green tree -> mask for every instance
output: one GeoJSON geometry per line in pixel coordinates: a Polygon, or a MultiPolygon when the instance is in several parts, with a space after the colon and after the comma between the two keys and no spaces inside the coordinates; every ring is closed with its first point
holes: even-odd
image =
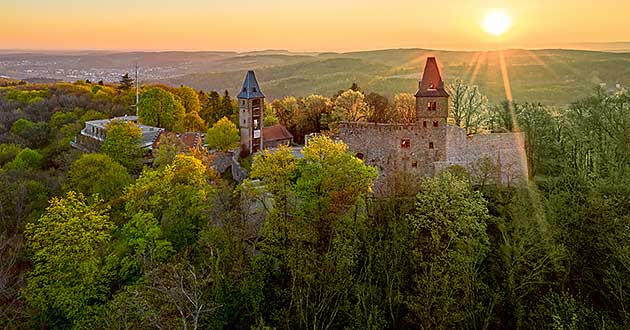
{"type": "Polygon", "coordinates": [[[134,80],[131,78],[130,78],[128,73],[125,73],[122,77],[119,83],[118,89],[122,91],[128,91],[132,89],[134,85],[134,80]]]}
{"type": "Polygon", "coordinates": [[[494,131],[502,131],[513,132],[517,127],[517,117],[521,108],[519,104],[505,100],[499,104],[496,104],[490,107],[488,122],[489,120],[489,128],[494,131]]]}
{"type": "Polygon", "coordinates": [[[226,117],[231,118],[231,116],[235,114],[235,104],[231,97],[230,97],[229,93],[226,89],[223,96],[221,99],[221,103],[219,111],[218,118],[221,118],[226,117]]]}
{"type": "Polygon", "coordinates": [[[159,139],[159,143],[156,149],[152,153],[154,156],[154,161],[153,163],[155,167],[161,167],[172,163],[177,155],[183,153],[187,152],[187,147],[179,137],[174,133],[163,132],[159,139]]]}
{"type": "Polygon", "coordinates": [[[238,147],[240,138],[238,129],[235,124],[225,117],[223,117],[208,130],[205,139],[206,146],[210,149],[215,149],[221,151],[228,151],[238,147]]]}
{"type": "Polygon", "coordinates": [[[15,121],[11,127],[10,132],[17,135],[21,135],[22,132],[26,129],[34,125],[34,123],[26,119],[21,118],[16,121],[15,121]]]}
{"type": "Polygon", "coordinates": [[[208,125],[212,125],[223,117],[219,117],[220,113],[221,97],[217,91],[213,91],[209,93],[207,101],[204,103],[202,108],[200,112],[200,115],[208,125]]]}
{"type": "Polygon", "coordinates": [[[479,192],[473,191],[470,181],[459,177],[447,170],[432,178],[425,179],[421,184],[421,189],[416,198],[416,208],[409,217],[415,243],[413,248],[415,269],[411,294],[408,298],[408,305],[420,328],[431,329],[442,329],[457,328],[473,322],[472,317],[479,303],[476,293],[481,284],[479,280],[479,268],[488,252],[488,237],[486,231],[486,223],[489,217],[486,202],[479,192]]]}
{"type": "Polygon", "coordinates": [[[364,95],[360,91],[348,90],[343,93],[335,99],[332,114],[329,122],[334,123],[341,121],[366,121],[370,117],[369,108],[366,103],[364,95]]]}
{"type": "Polygon", "coordinates": [[[556,239],[553,226],[548,221],[540,197],[535,190],[522,189],[508,189],[500,186],[484,188],[484,197],[488,200],[491,207],[491,216],[487,230],[493,250],[486,260],[488,283],[492,283],[490,296],[494,297],[495,303],[503,317],[504,327],[518,329],[537,327],[538,309],[543,306],[542,301],[545,296],[559,285],[555,280],[562,270],[562,261],[565,257],[565,249],[556,239]]]}
{"type": "Polygon", "coordinates": [[[407,93],[399,93],[394,96],[394,105],[393,103],[394,114],[392,120],[397,123],[413,123],[417,121],[416,106],[416,99],[414,95],[407,93]]]}
{"type": "Polygon", "coordinates": [[[201,118],[197,112],[190,112],[185,114],[184,121],[183,119],[184,130],[190,132],[203,132],[207,130],[206,124],[202,118],[201,118]]]}
{"type": "Polygon", "coordinates": [[[294,97],[290,96],[282,99],[277,99],[272,102],[271,106],[275,115],[278,119],[280,124],[285,126],[290,129],[295,128],[295,115],[299,110],[299,101],[294,97]]]}
{"type": "Polygon", "coordinates": [[[18,135],[23,138],[29,147],[34,148],[42,148],[46,146],[50,143],[51,133],[51,128],[49,123],[45,122],[39,122],[29,125],[23,128],[18,135]]]}
{"type": "Polygon", "coordinates": [[[181,103],[176,98],[173,94],[159,87],[153,87],[141,93],[139,104],[139,121],[145,125],[161,127],[169,131],[173,131],[178,132],[183,131],[183,121],[185,114],[185,110],[181,103]]]}
{"type": "Polygon", "coordinates": [[[367,94],[365,100],[367,104],[370,109],[371,117],[367,120],[371,122],[384,123],[391,122],[393,119],[393,115],[391,112],[389,101],[386,97],[374,92],[370,92],[372,93],[367,94]]]}
{"type": "Polygon", "coordinates": [[[141,145],[142,137],[142,131],[135,123],[126,121],[118,120],[109,123],[106,128],[106,136],[101,147],[102,154],[103,153],[133,172],[141,165],[141,158],[144,152],[141,145]]]}
{"type": "Polygon", "coordinates": [[[330,99],[326,97],[314,94],[307,97],[301,100],[301,106],[297,108],[297,112],[294,113],[295,131],[298,141],[299,142],[303,142],[302,140],[305,135],[312,133],[320,132],[322,129],[322,117],[329,114],[332,108],[332,103],[330,99]]]}
{"type": "Polygon", "coordinates": [[[212,206],[212,199],[215,189],[210,183],[212,178],[207,167],[198,159],[185,155],[177,155],[173,163],[155,170],[145,170],[132,186],[126,190],[125,201],[126,199],[125,210],[128,215],[139,213],[150,213],[158,221],[166,239],[170,241],[177,252],[187,246],[191,246],[196,240],[200,226],[208,221],[208,213],[212,206]]]}
{"type": "Polygon", "coordinates": [[[186,113],[190,113],[194,112],[198,113],[201,111],[201,107],[199,97],[196,91],[191,88],[187,86],[182,86],[177,89],[177,95],[180,99],[180,101],[185,110],[186,113]]]}
{"type": "Polygon", "coordinates": [[[128,173],[126,168],[116,162],[108,156],[103,154],[84,154],[70,166],[67,180],[65,184],[65,190],[79,192],[86,196],[97,194],[105,200],[110,200],[123,194],[124,187],[132,183],[132,180],[128,173]]]}
{"type": "Polygon", "coordinates": [[[18,153],[13,160],[5,165],[6,168],[16,170],[35,170],[40,169],[43,163],[44,156],[36,150],[25,148],[18,153]]]}
{"type": "Polygon", "coordinates": [[[17,155],[22,149],[19,145],[15,144],[0,144],[0,166],[2,166],[8,162],[14,159],[17,155]]]}
{"type": "Polygon", "coordinates": [[[274,202],[262,230],[263,242],[261,246],[266,255],[279,263],[277,268],[268,270],[272,277],[289,278],[273,290],[279,290],[281,296],[286,297],[281,310],[274,311],[282,316],[282,326],[289,328],[327,329],[343,323],[341,314],[353,288],[356,279],[354,271],[359,262],[360,234],[365,231],[365,208],[360,199],[369,191],[377,171],[348,153],[346,144],[331,141],[328,137],[315,137],[303,151],[304,158],[298,162],[286,147],[273,153],[267,152],[256,157],[252,169],[253,177],[261,179],[265,191],[270,192],[274,202]]]}
{"type": "Polygon", "coordinates": [[[33,267],[27,278],[27,284],[22,295],[30,305],[42,311],[45,318],[53,324],[58,321],[59,317],[70,322],[77,322],[93,305],[105,300],[109,291],[109,283],[110,275],[104,265],[103,249],[110,240],[114,226],[110,221],[104,210],[87,204],[81,194],[69,192],[64,198],[52,198],[45,214],[36,222],[28,224],[25,231],[27,247],[31,250],[33,267]]]}
{"type": "Polygon", "coordinates": [[[124,224],[120,231],[120,240],[119,244],[122,248],[120,263],[123,271],[122,278],[137,279],[141,274],[154,268],[160,263],[165,261],[173,252],[172,244],[165,238],[159,223],[151,213],[143,212],[139,212],[132,215],[127,223],[124,224]]]}
{"type": "Polygon", "coordinates": [[[529,173],[531,177],[540,173],[554,173],[559,171],[556,158],[561,152],[558,139],[560,130],[560,126],[556,118],[552,115],[551,110],[539,104],[524,103],[517,119],[521,130],[525,135],[525,148],[527,156],[529,173]]]}

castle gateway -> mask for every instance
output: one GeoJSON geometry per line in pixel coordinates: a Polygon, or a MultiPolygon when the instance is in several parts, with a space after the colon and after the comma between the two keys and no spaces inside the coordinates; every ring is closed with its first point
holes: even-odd
{"type": "Polygon", "coordinates": [[[524,133],[498,133],[466,135],[465,130],[448,123],[449,111],[449,95],[446,90],[435,58],[429,56],[416,95],[416,122],[408,124],[394,124],[359,122],[342,122],[339,126],[339,138],[348,145],[349,149],[367,164],[377,167],[380,174],[375,187],[385,193],[398,177],[408,181],[410,177],[419,178],[432,175],[451,165],[460,165],[467,169],[477,183],[491,183],[510,184],[527,181],[527,163],[524,148],[524,133]]]}

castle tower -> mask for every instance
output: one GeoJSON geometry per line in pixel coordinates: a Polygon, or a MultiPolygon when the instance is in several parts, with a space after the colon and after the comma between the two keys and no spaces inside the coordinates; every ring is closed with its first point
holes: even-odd
{"type": "Polygon", "coordinates": [[[263,148],[263,138],[262,134],[264,101],[265,97],[261,91],[254,73],[251,69],[246,75],[244,82],[240,92],[237,97],[239,106],[239,123],[241,143],[241,149],[253,153],[263,148]]]}
{"type": "Polygon", "coordinates": [[[416,109],[418,119],[422,125],[424,120],[434,121],[438,120],[445,125],[448,117],[448,101],[449,95],[444,88],[444,85],[435,57],[428,57],[426,63],[422,79],[419,83],[419,88],[415,95],[416,99],[416,109]]]}
{"type": "Polygon", "coordinates": [[[433,160],[438,161],[445,160],[446,156],[446,129],[449,112],[449,95],[445,90],[443,81],[435,57],[428,57],[422,78],[419,84],[419,88],[415,95],[416,99],[416,110],[419,128],[430,130],[427,135],[430,139],[430,147],[434,152],[433,160]]]}

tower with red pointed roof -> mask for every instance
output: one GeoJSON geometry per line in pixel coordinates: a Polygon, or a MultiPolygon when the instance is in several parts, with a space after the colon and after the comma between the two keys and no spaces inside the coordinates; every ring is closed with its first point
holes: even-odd
{"type": "Polygon", "coordinates": [[[447,123],[449,104],[448,106],[449,96],[445,89],[444,85],[437,62],[435,57],[428,57],[427,59],[422,78],[419,83],[419,88],[415,95],[416,99],[416,111],[419,124],[426,128],[429,124],[434,127],[437,121],[438,126],[445,126],[447,123]]]}

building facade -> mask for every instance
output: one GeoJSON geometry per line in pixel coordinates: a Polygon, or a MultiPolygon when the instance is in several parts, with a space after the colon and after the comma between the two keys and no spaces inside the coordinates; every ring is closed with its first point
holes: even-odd
{"type": "Polygon", "coordinates": [[[254,71],[250,70],[247,73],[241,90],[237,97],[239,109],[239,124],[241,151],[248,153],[253,153],[263,149],[263,137],[262,133],[263,121],[263,113],[265,97],[258,84],[254,71]]]}
{"type": "Polygon", "coordinates": [[[276,148],[282,145],[291,145],[293,142],[293,136],[286,127],[280,124],[264,127],[264,119],[265,97],[261,90],[256,78],[254,71],[250,70],[246,75],[240,92],[237,97],[239,108],[240,149],[247,154],[254,153],[260,150],[265,149],[276,148]]]}
{"type": "Polygon", "coordinates": [[[524,137],[522,133],[511,133],[467,135],[462,128],[448,124],[449,108],[449,95],[446,90],[435,58],[429,56],[416,95],[416,122],[408,124],[393,124],[358,122],[342,122],[339,126],[339,138],[348,145],[349,149],[368,164],[377,167],[380,174],[375,188],[381,188],[385,191],[398,175],[410,176],[418,178],[431,175],[451,165],[460,165],[467,169],[476,180],[481,177],[497,183],[508,184],[527,179],[527,163],[524,150],[524,137]]]}
{"type": "Polygon", "coordinates": [[[111,121],[121,121],[132,122],[140,128],[142,132],[142,138],[141,145],[145,148],[151,149],[154,142],[164,129],[160,128],[138,124],[138,118],[135,116],[124,116],[107,119],[88,121],[85,122],[85,126],[81,131],[74,139],[71,143],[72,146],[85,152],[98,152],[102,143],[105,139],[107,126],[111,121]]]}

